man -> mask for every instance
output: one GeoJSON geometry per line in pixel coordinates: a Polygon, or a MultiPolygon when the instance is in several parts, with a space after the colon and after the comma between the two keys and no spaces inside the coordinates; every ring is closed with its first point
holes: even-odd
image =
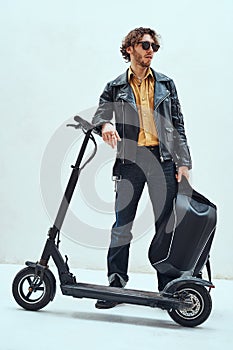
{"type": "MultiPolygon", "coordinates": [[[[124,287],[129,278],[127,273],[130,242],[132,238],[131,231],[137,208],[145,183],[147,183],[149,195],[151,200],[155,219],[155,226],[156,232],[161,224],[169,218],[177,191],[177,182],[181,181],[182,176],[189,177],[188,171],[191,167],[191,160],[184,128],[183,118],[174,82],[169,78],[153,70],[150,66],[154,55],[159,49],[159,36],[153,29],[140,27],[133,30],[126,36],[122,43],[121,52],[123,57],[130,65],[126,72],[107,84],[100,98],[99,106],[92,121],[104,141],[113,148],[117,146],[117,155],[112,174],[116,177],[116,198],[115,207],[116,219],[111,232],[111,241],[107,257],[109,286],[124,287]],[[115,126],[112,120],[115,116],[115,126]]],[[[98,300],[95,307],[104,309],[114,307],[118,303],[113,301],[98,300]]],[[[158,273],[158,288],[160,292],[170,280],[168,276],[158,273]]]]}

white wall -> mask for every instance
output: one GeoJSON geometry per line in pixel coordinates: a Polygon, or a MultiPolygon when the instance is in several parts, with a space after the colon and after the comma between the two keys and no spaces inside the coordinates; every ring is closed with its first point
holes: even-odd
{"type": "MultiPolygon", "coordinates": [[[[1,152],[1,204],[0,263],[22,263],[26,260],[37,260],[40,256],[47,230],[50,226],[69,172],[68,166],[73,162],[80,140],[80,134],[65,127],[67,120],[78,112],[90,119],[104,85],[126,69],[127,65],[123,61],[119,51],[122,38],[132,29],[139,26],[149,26],[157,30],[162,36],[162,47],[152,63],[155,69],[172,77],[176,82],[186,121],[186,128],[193,159],[192,183],[195,188],[204,194],[218,205],[218,227],[212,253],[213,268],[215,277],[233,278],[233,260],[232,256],[233,238],[231,226],[232,210],[232,184],[233,172],[232,161],[232,41],[232,18],[233,2],[229,0],[202,0],[132,1],[96,1],[82,2],[71,0],[42,0],[38,2],[30,0],[0,0],[0,32],[1,136],[0,140],[1,152]]],[[[72,267],[104,268],[109,230],[113,220],[113,193],[110,178],[111,164],[114,154],[100,143],[99,156],[103,165],[97,169],[92,165],[84,171],[81,195],[75,197],[62,237],[62,251],[70,256],[72,267]],[[94,194],[92,199],[88,183],[95,174],[94,194]],[[94,229],[94,243],[91,243],[91,235],[94,229]],[[95,207],[99,195],[100,207],[95,207]],[[78,219],[81,226],[76,225],[78,219]]],[[[145,192],[139,210],[138,219],[139,225],[135,229],[136,239],[131,249],[130,269],[134,271],[152,271],[147,258],[147,251],[153,232],[148,214],[145,223],[144,216],[149,205],[145,192]],[[142,228],[146,233],[140,236],[142,228]]]]}

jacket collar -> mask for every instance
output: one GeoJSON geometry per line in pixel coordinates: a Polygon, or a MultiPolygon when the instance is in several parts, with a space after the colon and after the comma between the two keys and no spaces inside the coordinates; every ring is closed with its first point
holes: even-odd
{"type": "MultiPolygon", "coordinates": [[[[112,84],[115,86],[124,85],[128,83],[128,70],[130,69],[127,69],[127,71],[119,76],[114,80],[113,80],[112,84]]],[[[171,79],[163,74],[155,71],[155,70],[151,68],[153,74],[156,81],[159,82],[166,81],[170,81],[171,79]]]]}
{"type": "MultiPolygon", "coordinates": [[[[134,96],[134,95],[129,83],[128,82],[128,68],[127,71],[112,81],[112,85],[120,87],[119,97],[120,97],[132,105],[136,112],[137,110],[136,102],[134,96]]],[[[163,74],[155,71],[151,68],[153,74],[155,79],[154,100],[154,109],[156,109],[159,105],[170,93],[165,84],[161,83],[164,82],[171,81],[171,79],[163,74]]]]}

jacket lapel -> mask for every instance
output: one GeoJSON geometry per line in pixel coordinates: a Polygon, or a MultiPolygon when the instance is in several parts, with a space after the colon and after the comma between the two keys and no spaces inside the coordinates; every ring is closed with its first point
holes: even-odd
{"type": "MultiPolygon", "coordinates": [[[[128,82],[127,75],[128,77],[128,68],[127,71],[121,75],[112,82],[113,86],[118,86],[119,90],[117,96],[118,97],[123,100],[130,104],[134,109],[137,113],[137,108],[135,99],[132,88],[128,82]]],[[[169,78],[164,75],[157,72],[152,69],[153,74],[155,79],[154,98],[154,109],[156,109],[159,105],[166,97],[170,95],[170,91],[169,91],[164,83],[170,80],[170,78],[169,78]]]]}
{"type": "Polygon", "coordinates": [[[135,99],[132,88],[128,82],[127,75],[128,77],[128,69],[125,73],[121,75],[112,82],[113,86],[117,86],[119,90],[117,94],[117,97],[123,100],[131,105],[135,110],[137,113],[137,108],[135,99]]]}
{"type": "Polygon", "coordinates": [[[154,109],[156,109],[159,105],[166,97],[170,95],[170,91],[169,91],[164,83],[165,82],[170,80],[169,78],[158,73],[153,70],[152,69],[155,79],[154,98],[154,109]]]}

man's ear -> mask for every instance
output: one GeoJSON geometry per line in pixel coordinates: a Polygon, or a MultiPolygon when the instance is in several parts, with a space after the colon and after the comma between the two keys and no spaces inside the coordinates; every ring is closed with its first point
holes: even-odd
{"type": "Polygon", "coordinates": [[[129,54],[131,54],[133,50],[133,48],[134,47],[130,46],[126,48],[126,52],[129,54]]]}

